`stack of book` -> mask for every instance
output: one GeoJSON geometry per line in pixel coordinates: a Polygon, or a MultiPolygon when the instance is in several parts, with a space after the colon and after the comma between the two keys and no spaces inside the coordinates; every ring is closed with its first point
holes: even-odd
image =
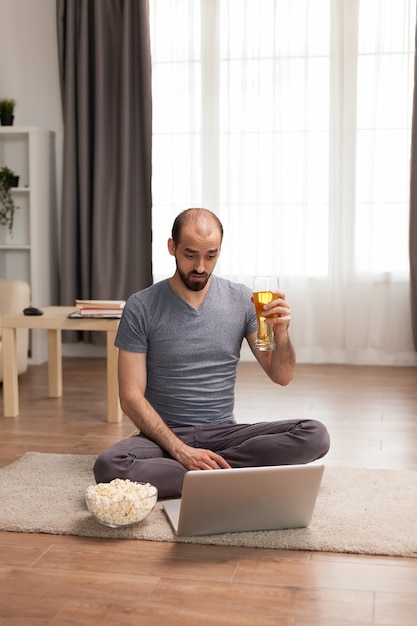
{"type": "Polygon", "coordinates": [[[125,301],[121,300],[76,300],[77,313],[83,317],[111,317],[120,318],[122,314],[125,305],[125,301]]]}

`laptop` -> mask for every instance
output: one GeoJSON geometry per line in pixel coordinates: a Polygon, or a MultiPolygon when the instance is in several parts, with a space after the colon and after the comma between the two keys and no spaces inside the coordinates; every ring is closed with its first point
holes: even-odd
{"type": "Polygon", "coordinates": [[[189,471],[185,474],[181,498],[164,501],[163,508],[168,520],[176,535],[185,536],[192,536],[238,532],[300,528],[307,527],[310,523],[324,470],[324,465],[316,464],[242,468],[223,470],[211,470],[189,471]]]}

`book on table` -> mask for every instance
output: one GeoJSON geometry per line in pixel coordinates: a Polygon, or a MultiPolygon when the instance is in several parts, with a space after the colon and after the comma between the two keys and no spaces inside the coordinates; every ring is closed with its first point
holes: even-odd
{"type": "Polygon", "coordinates": [[[123,309],[125,305],[125,300],[86,300],[76,299],[75,304],[77,308],[82,309],[86,308],[93,309],[123,309]]]}
{"type": "Polygon", "coordinates": [[[111,317],[120,318],[126,301],[120,300],[83,300],[77,299],[75,302],[77,308],[77,312],[72,316],[89,317],[111,317]]]}

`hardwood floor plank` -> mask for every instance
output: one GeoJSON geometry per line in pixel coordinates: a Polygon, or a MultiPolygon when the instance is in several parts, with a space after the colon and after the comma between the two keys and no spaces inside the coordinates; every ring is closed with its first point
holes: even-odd
{"type": "Polygon", "coordinates": [[[36,625],[44,626],[50,623],[63,605],[63,601],[59,598],[55,598],[45,595],[41,597],[32,597],[28,600],[25,591],[21,591],[19,594],[8,595],[1,588],[0,593],[0,624],[3,626],[38,626],[36,625]]]}
{"type": "Polygon", "coordinates": [[[355,624],[372,622],[373,616],[374,596],[373,592],[363,591],[338,590],[322,588],[317,589],[293,587],[281,587],[265,584],[259,585],[255,583],[245,584],[230,583],[227,585],[217,582],[200,581],[195,579],[185,580],[162,578],[150,595],[148,602],[154,605],[176,608],[186,606],[192,610],[203,609],[207,615],[221,615],[225,610],[242,616],[251,615],[255,625],[258,615],[265,618],[288,617],[319,617],[325,620],[337,619],[343,615],[344,619],[355,624]]]}
{"type": "MultiPolygon", "coordinates": [[[[89,604],[77,602],[68,602],[66,606],[52,622],[50,626],[89,626],[93,624],[100,624],[100,626],[185,626],[195,626],[199,624],[206,626],[254,626],[254,615],[235,614],[230,612],[212,615],[196,610],[164,608],[149,606],[144,607],[130,606],[121,607],[120,605],[102,604],[89,604]]],[[[270,618],[256,615],[256,626],[294,626],[294,620],[290,618],[281,618],[277,616],[270,618]]]]}
{"type": "Polygon", "coordinates": [[[18,567],[0,567],[0,586],[2,594],[7,595],[10,603],[14,603],[13,599],[17,600],[24,590],[26,605],[38,603],[49,598],[53,598],[62,603],[68,598],[81,600],[83,598],[105,603],[123,603],[138,604],[147,598],[159,580],[159,576],[137,574],[111,573],[103,572],[97,569],[85,570],[81,568],[77,570],[68,568],[35,570],[30,568],[18,567]]]}
{"type": "Polygon", "coordinates": [[[409,567],[413,569],[417,567],[417,559],[412,557],[400,557],[367,555],[343,553],[344,554],[323,552],[315,552],[310,555],[311,560],[327,561],[336,562],[340,562],[349,564],[354,563],[363,564],[372,563],[376,565],[394,566],[409,567]]]}
{"type": "Polygon", "coordinates": [[[233,578],[240,560],[226,558],[220,559],[216,556],[211,560],[208,549],[204,554],[197,550],[195,558],[190,558],[181,550],[176,550],[173,557],[160,546],[154,547],[154,543],[149,544],[155,549],[141,551],[142,543],[137,549],[130,552],[117,550],[118,545],[115,541],[115,550],[107,550],[102,548],[97,550],[85,547],[78,549],[73,548],[65,549],[54,546],[45,553],[35,564],[34,568],[61,571],[68,571],[112,573],[116,575],[125,575],[159,576],[162,568],[165,576],[172,576],[176,578],[188,577],[201,578],[207,581],[214,580],[227,582],[233,578]],[[123,558],[117,558],[117,554],[123,554],[123,558]]]}
{"type": "Polygon", "coordinates": [[[32,540],[32,545],[24,546],[14,544],[10,545],[0,544],[0,561],[1,567],[12,566],[22,566],[31,567],[45,552],[44,548],[39,545],[33,545],[33,538],[32,540]]]}
{"type": "Polygon", "coordinates": [[[282,586],[309,588],[319,588],[387,592],[406,594],[413,594],[417,588],[417,568],[409,569],[398,562],[389,566],[370,562],[346,562],[310,560],[309,562],[261,561],[252,558],[247,560],[243,559],[234,580],[236,582],[282,586]]]}
{"type": "Polygon", "coordinates": [[[375,601],[375,625],[388,626],[415,626],[417,613],[417,599],[415,594],[387,593],[377,593],[375,601]]]}

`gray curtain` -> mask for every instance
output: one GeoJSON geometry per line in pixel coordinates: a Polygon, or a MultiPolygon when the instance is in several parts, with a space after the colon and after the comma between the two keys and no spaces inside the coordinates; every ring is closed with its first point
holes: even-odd
{"type": "MultiPolygon", "coordinates": [[[[414,83],[413,106],[412,125],[411,148],[410,198],[410,219],[409,242],[410,266],[411,311],[414,346],[417,351],[417,52],[416,51],[414,64],[414,83]]],[[[416,50],[417,51],[417,25],[416,27],[416,50]]]]}
{"type": "Polygon", "coordinates": [[[151,245],[151,154],[152,143],[151,64],[148,0],[57,0],[57,28],[64,125],[63,175],[60,256],[60,305],[73,306],[76,299],[126,299],[131,293],[152,284],[151,245]]]}

